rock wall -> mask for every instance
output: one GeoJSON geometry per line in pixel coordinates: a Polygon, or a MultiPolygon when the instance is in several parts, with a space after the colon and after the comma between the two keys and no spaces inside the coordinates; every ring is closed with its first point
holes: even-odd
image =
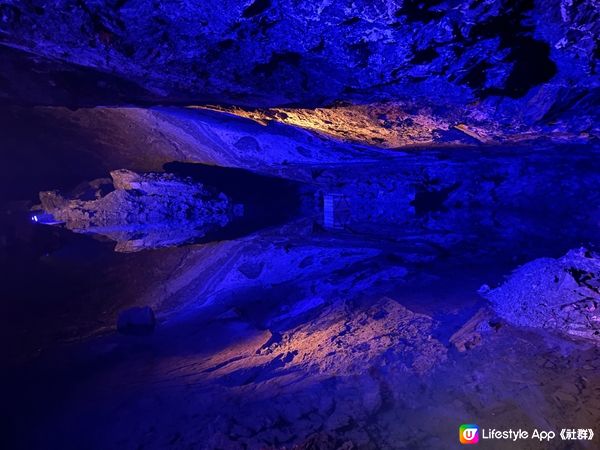
{"type": "Polygon", "coordinates": [[[266,107],[287,105],[311,107],[340,102],[406,101],[404,107],[461,117],[466,124],[525,130],[534,124],[575,133],[598,133],[593,119],[597,113],[600,82],[598,74],[600,11],[597,0],[485,0],[323,1],[271,0],[168,3],[158,3],[147,0],[84,2],[73,0],[44,2],[4,0],[0,5],[0,44],[6,70],[0,85],[1,98],[8,102],[83,105],[81,104],[165,102],[208,103],[266,107]]]}

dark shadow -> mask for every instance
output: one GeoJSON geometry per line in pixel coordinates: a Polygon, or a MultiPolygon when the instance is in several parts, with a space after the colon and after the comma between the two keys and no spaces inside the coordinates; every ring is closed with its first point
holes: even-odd
{"type": "Polygon", "coordinates": [[[193,243],[199,243],[236,238],[264,228],[281,225],[301,215],[302,195],[306,188],[298,183],[289,180],[261,175],[242,169],[228,168],[201,164],[177,162],[171,162],[163,166],[165,171],[180,176],[189,177],[198,182],[215,188],[229,196],[236,203],[244,204],[244,215],[223,228],[210,233],[193,243]]]}

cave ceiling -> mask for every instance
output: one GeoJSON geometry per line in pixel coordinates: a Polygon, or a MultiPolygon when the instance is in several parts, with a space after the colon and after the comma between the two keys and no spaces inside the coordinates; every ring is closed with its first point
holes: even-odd
{"type": "Polygon", "coordinates": [[[359,1],[349,2],[280,0],[160,2],[143,0],[85,1],[9,1],[0,2],[0,54],[3,62],[0,77],[0,103],[15,105],[49,105],[70,107],[179,105],[206,107],[227,111],[264,122],[279,121],[340,139],[388,148],[431,143],[501,143],[544,137],[554,140],[596,140],[600,82],[598,71],[600,16],[597,0],[501,1],[462,0],[359,1]]]}

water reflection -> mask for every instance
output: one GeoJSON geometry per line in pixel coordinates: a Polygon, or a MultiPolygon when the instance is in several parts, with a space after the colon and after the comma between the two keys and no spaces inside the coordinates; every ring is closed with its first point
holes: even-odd
{"type": "Polygon", "coordinates": [[[176,173],[137,173],[127,170],[115,170],[110,173],[111,179],[97,179],[80,185],[66,196],[56,191],[44,191],[39,194],[41,205],[35,208],[32,218],[35,223],[63,226],[74,232],[105,238],[116,242],[115,252],[131,252],[232,238],[267,226],[276,224],[294,214],[298,203],[298,195],[291,183],[232,169],[221,169],[191,164],[183,165],[174,164],[169,167],[176,173]],[[221,185],[226,182],[226,191],[234,193],[228,195],[205,181],[221,185]],[[244,189],[239,188],[243,183],[244,189]]]}
{"type": "MultiPolygon", "coordinates": [[[[108,323],[105,335],[57,352],[67,363],[49,353],[41,357],[32,373],[50,374],[40,383],[19,382],[25,397],[11,400],[22,409],[35,401],[52,406],[61,414],[44,416],[32,437],[32,448],[43,448],[49,435],[55,447],[116,448],[174,442],[194,448],[277,448],[294,443],[331,441],[334,449],[349,441],[349,448],[413,448],[416,439],[427,448],[444,448],[459,422],[475,416],[495,427],[508,423],[561,427],[567,413],[587,427],[598,414],[598,349],[489,320],[491,311],[478,312],[487,305],[477,291],[483,283],[496,284],[521,261],[562,252],[597,233],[597,192],[588,188],[599,181],[594,171],[576,170],[556,159],[551,164],[533,159],[524,163],[510,162],[428,160],[386,166],[336,167],[292,174],[300,183],[262,178],[248,172],[185,165],[168,167],[178,177],[195,175],[193,182],[212,186],[227,197],[225,204],[244,204],[244,214],[218,227],[222,233],[239,223],[239,236],[201,244],[129,254],[112,254],[88,271],[89,290],[103,289],[113,281],[97,268],[121,275],[113,291],[99,292],[98,310],[105,310],[107,297],[117,309],[132,304],[152,306],[160,323],[152,335],[131,337],[114,334],[114,314],[101,317],[108,323]],[[82,432],[74,436],[72,423],[111,431],[94,440],[82,432]],[[570,404],[556,408],[556,394],[570,404]]],[[[68,248],[60,248],[47,258],[54,263],[66,257],[68,248]]],[[[90,307],[85,289],[72,297],[90,307]]],[[[57,285],[52,301],[64,294],[63,285],[57,285]]],[[[87,249],[78,261],[90,257],[87,249]]],[[[71,247],[83,248],[79,239],[71,247]]]]}
{"type": "Polygon", "coordinates": [[[335,166],[315,168],[290,167],[282,171],[281,178],[260,175],[246,170],[173,162],[165,165],[166,174],[133,175],[126,171],[114,171],[113,176],[139,176],[143,181],[129,182],[104,180],[88,183],[66,198],[52,192],[41,193],[42,206],[49,217],[37,216],[40,221],[61,222],[71,230],[105,236],[117,242],[116,251],[128,251],[205,243],[246,236],[265,228],[280,226],[302,217],[312,221],[315,232],[323,232],[332,238],[368,242],[375,246],[404,246],[439,257],[457,254],[485,257],[494,253],[508,253],[507,244],[514,258],[522,259],[536,257],[540,247],[557,256],[571,246],[593,242],[598,236],[600,194],[593,187],[600,181],[597,155],[593,151],[577,149],[568,152],[546,149],[542,159],[535,151],[520,155],[490,152],[486,157],[472,158],[460,152],[440,154],[432,152],[400,158],[384,163],[335,166]]]}

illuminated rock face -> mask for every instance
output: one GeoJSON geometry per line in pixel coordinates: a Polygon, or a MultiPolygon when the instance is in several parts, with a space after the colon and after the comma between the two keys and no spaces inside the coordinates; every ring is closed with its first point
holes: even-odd
{"type": "Polygon", "coordinates": [[[296,106],[312,108],[340,101],[360,104],[392,101],[403,102],[405,112],[450,118],[450,123],[525,132],[534,124],[545,126],[541,131],[593,133],[600,82],[598,76],[598,9],[595,0],[450,1],[446,0],[356,1],[349,5],[344,2],[277,0],[159,3],[146,0],[85,3],[72,0],[39,3],[11,1],[0,4],[0,37],[5,68],[1,92],[6,102],[76,104],[164,102],[230,104],[251,107],[296,106]]]}
{"type": "Polygon", "coordinates": [[[545,258],[537,259],[517,269],[503,285],[486,294],[497,312],[508,321],[521,326],[547,329],[564,334],[573,338],[585,339],[600,344],[600,280],[598,276],[600,272],[600,255],[582,248],[570,251],[564,256],[557,259],[545,258]]]}
{"type": "Polygon", "coordinates": [[[55,191],[40,192],[41,207],[56,220],[75,232],[99,234],[106,236],[118,242],[116,251],[135,251],[146,248],[154,248],[177,245],[203,236],[210,231],[225,226],[237,215],[243,214],[243,206],[234,205],[226,195],[186,179],[181,179],[169,174],[139,174],[126,170],[111,171],[112,180],[96,180],[80,188],[73,198],[66,198],[55,191]]]}
{"type": "Polygon", "coordinates": [[[550,259],[588,242],[597,242],[600,219],[599,0],[147,0],[0,0],[0,265],[4,330],[10,341],[7,410],[11,412],[7,448],[45,449],[182,448],[313,449],[448,448],[456,444],[456,425],[474,418],[479,424],[562,427],[566,416],[579,427],[594,428],[600,411],[600,345],[582,345],[572,337],[598,342],[599,260],[593,253],[571,251],[564,258],[550,259]],[[529,262],[497,289],[478,289],[484,282],[495,286],[511,268],[529,262]],[[31,205],[40,192],[44,215],[31,217],[31,205]]]}

